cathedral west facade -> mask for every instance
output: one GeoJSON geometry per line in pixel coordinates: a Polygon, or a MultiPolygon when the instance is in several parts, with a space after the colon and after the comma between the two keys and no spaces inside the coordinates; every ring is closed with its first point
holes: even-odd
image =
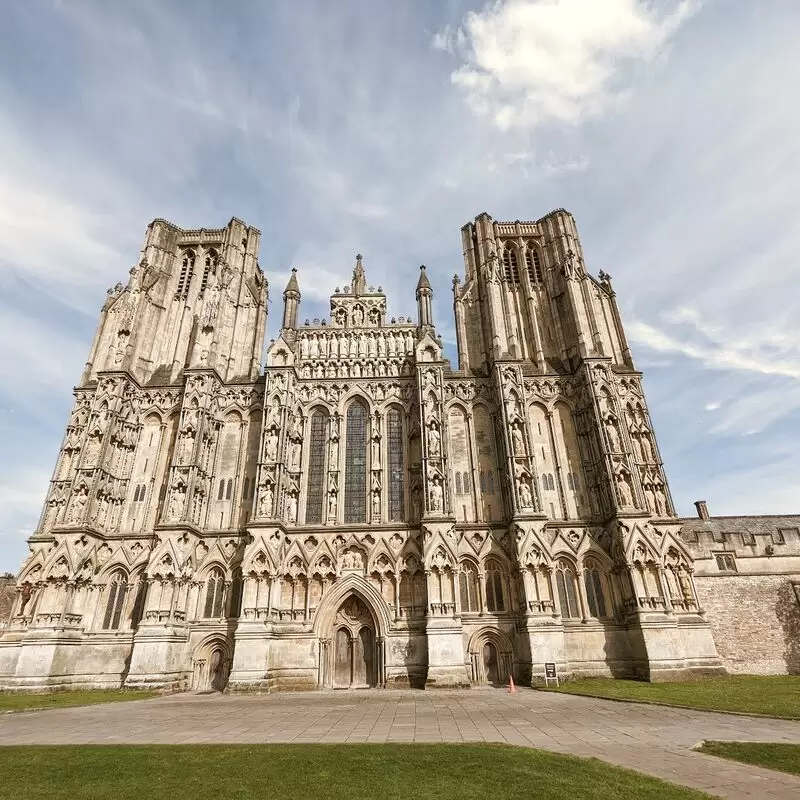
{"type": "Polygon", "coordinates": [[[459,363],[445,359],[433,316],[432,290],[423,267],[416,288],[417,318],[392,317],[382,288],[370,286],[360,255],[348,284],[331,294],[329,319],[300,322],[301,274],[294,271],[283,294],[283,324],[260,367],[267,312],[267,280],[258,263],[259,232],[234,218],[224,229],[183,230],[161,219],[149,225],[140,258],[127,283],[110,289],[75,399],[41,518],[17,581],[14,611],[0,639],[0,689],[106,686],[249,690],[379,686],[433,687],[540,680],[548,661],[562,674],[673,679],[724,669],[695,585],[692,553],[680,533],[641,382],[632,360],[609,276],[588,274],[574,219],[561,209],[534,222],[497,222],[484,213],[462,228],[464,272],[452,280],[459,363]]]}

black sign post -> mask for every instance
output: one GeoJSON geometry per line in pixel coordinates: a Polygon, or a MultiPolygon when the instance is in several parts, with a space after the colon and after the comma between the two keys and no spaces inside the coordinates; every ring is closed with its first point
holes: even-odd
{"type": "Polygon", "coordinates": [[[552,662],[545,662],[545,678],[546,686],[548,686],[550,680],[555,680],[557,686],[559,685],[559,681],[556,668],[556,664],[552,662]]]}

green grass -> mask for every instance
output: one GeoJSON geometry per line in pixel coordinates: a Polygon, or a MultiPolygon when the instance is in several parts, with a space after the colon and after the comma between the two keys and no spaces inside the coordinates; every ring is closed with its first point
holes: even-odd
{"type": "Polygon", "coordinates": [[[438,744],[390,744],[310,745],[219,745],[12,747],[0,748],[0,798],[19,800],[106,800],[140,800],[144,797],[164,797],[175,800],[203,797],[269,800],[290,797],[294,800],[392,800],[399,797],[408,800],[484,800],[488,797],[506,800],[575,800],[601,798],[608,800],[707,800],[707,795],[597,761],[504,745],[438,744]]]}
{"type": "Polygon", "coordinates": [[[708,741],[698,748],[699,752],[793,774],[800,775],[800,744],[780,743],[760,743],[708,741]]]}
{"type": "Polygon", "coordinates": [[[684,706],[704,710],[719,710],[750,714],[757,714],[790,719],[800,719],[800,676],[766,676],[732,675],[709,677],[692,682],[676,683],[651,683],[628,680],[596,679],[582,679],[568,682],[549,691],[559,691],[573,694],[597,696],[606,698],[684,706]]]}
{"type": "Polygon", "coordinates": [[[155,696],[156,692],[123,690],[87,690],[85,691],[63,691],[39,694],[15,693],[0,693],[0,713],[6,711],[18,711],[34,709],[69,707],[103,703],[146,699],[155,696]]]}

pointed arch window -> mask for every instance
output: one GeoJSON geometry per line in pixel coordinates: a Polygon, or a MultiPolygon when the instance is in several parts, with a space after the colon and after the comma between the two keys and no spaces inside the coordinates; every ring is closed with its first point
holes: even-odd
{"type": "Polygon", "coordinates": [[[460,495],[463,493],[462,486],[461,472],[455,472],[455,494],[460,495]]]}
{"type": "Polygon", "coordinates": [[[529,244],[525,251],[525,259],[527,272],[531,283],[543,283],[541,257],[537,249],[533,245],[529,244]]]}
{"type": "Polygon", "coordinates": [[[596,563],[589,561],[584,571],[584,582],[589,612],[591,616],[599,618],[606,616],[606,607],[603,592],[600,571],[596,563]]]}
{"type": "Polygon", "coordinates": [[[404,517],[405,496],[404,491],[404,462],[403,439],[403,426],[402,415],[399,409],[391,408],[387,416],[388,464],[388,483],[389,521],[402,521],[404,517]]]}
{"type": "Polygon", "coordinates": [[[127,578],[123,572],[115,572],[111,578],[107,588],[109,592],[103,622],[103,629],[108,630],[117,630],[120,626],[128,588],[127,578]]]}
{"type": "MultiPolygon", "coordinates": [[[[310,425],[310,446],[309,451],[308,474],[305,520],[305,524],[323,524],[325,480],[325,441],[328,419],[328,411],[321,409],[316,409],[311,416],[310,425]]],[[[336,465],[331,465],[332,469],[336,469],[336,465]]]]}
{"type": "Polygon", "coordinates": [[[503,254],[503,261],[506,280],[512,283],[519,283],[519,274],[517,258],[515,250],[510,246],[507,245],[504,249],[503,254]]]}
{"type": "Polygon", "coordinates": [[[344,519],[345,523],[366,523],[366,479],[367,457],[367,432],[368,410],[362,401],[355,400],[348,409],[346,421],[345,484],[345,502],[344,519]]]}
{"type": "Polygon", "coordinates": [[[221,570],[214,568],[209,574],[206,585],[206,590],[204,610],[204,618],[220,618],[223,613],[223,609],[224,589],[225,585],[224,576],[221,570]]]}
{"type": "Polygon", "coordinates": [[[560,561],[557,565],[556,570],[556,583],[561,611],[562,618],[579,618],[580,614],[576,588],[575,572],[570,564],[564,561],[560,561]]]}
{"type": "Polygon", "coordinates": [[[178,298],[185,298],[188,294],[192,278],[194,273],[195,255],[192,250],[186,250],[181,261],[181,267],[175,297],[178,298]]]}
{"type": "Polygon", "coordinates": [[[204,261],[204,267],[200,290],[200,294],[204,293],[207,287],[210,274],[215,271],[218,259],[218,256],[215,250],[211,249],[206,254],[204,261]]]}
{"type": "Polygon", "coordinates": [[[486,599],[487,609],[491,612],[505,611],[505,605],[503,589],[503,572],[499,564],[494,561],[488,563],[485,579],[486,591],[486,599]]]}
{"type": "Polygon", "coordinates": [[[481,609],[479,607],[478,584],[478,573],[475,565],[468,561],[461,562],[459,573],[459,584],[461,612],[477,612],[481,609]]]}

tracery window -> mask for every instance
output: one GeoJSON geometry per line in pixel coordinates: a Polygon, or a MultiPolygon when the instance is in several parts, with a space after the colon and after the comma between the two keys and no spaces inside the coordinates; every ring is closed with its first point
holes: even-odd
{"type": "Polygon", "coordinates": [[[525,258],[528,275],[531,283],[542,283],[542,273],[541,258],[537,249],[532,245],[528,245],[525,251],[525,258]]]}
{"type": "Polygon", "coordinates": [[[350,406],[347,413],[346,449],[345,458],[345,502],[344,519],[346,523],[366,523],[366,492],[367,426],[368,412],[363,402],[356,400],[350,406]]]}
{"type": "Polygon", "coordinates": [[[584,571],[584,582],[589,612],[592,617],[606,617],[606,609],[599,567],[593,562],[589,562],[584,571]]]}
{"type": "Polygon", "coordinates": [[[503,590],[503,574],[500,566],[496,561],[492,561],[487,564],[487,569],[485,577],[486,593],[486,601],[487,609],[491,612],[505,611],[505,606],[503,590]]]}
{"type": "Polygon", "coordinates": [[[128,587],[127,579],[124,573],[115,571],[108,585],[108,596],[103,623],[103,629],[110,630],[115,630],[119,628],[121,621],[125,603],[128,587]]]}
{"type": "Polygon", "coordinates": [[[576,589],[575,573],[572,566],[567,562],[563,561],[559,561],[556,568],[556,583],[562,617],[567,618],[580,618],[580,613],[576,589]]]}
{"type": "Polygon", "coordinates": [[[478,612],[480,609],[479,605],[478,584],[478,574],[475,565],[470,562],[466,561],[461,563],[459,573],[459,584],[461,612],[478,612]]]}
{"type": "Polygon", "coordinates": [[[503,261],[506,279],[510,282],[515,283],[519,283],[519,274],[516,253],[512,247],[506,246],[503,252],[503,261]]]}
{"type": "Polygon", "coordinates": [[[194,273],[195,255],[192,250],[186,250],[181,263],[181,268],[175,296],[177,298],[185,298],[188,294],[192,278],[194,273]]]}
{"type": "Polygon", "coordinates": [[[211,571],[207,580],[204,613],[204,618],[218,618],[222,616],[223,612],[223,604],[225,583],[223,572],[215,567],[211,571]]]}
{"type": "Polygon", "coordinates": [[[393,408],[387,414],[388,466],[389,484],[388,482],[389,520],[394,521],[402,521],[404,517],[405,496],[404,491],[404,464],[402,415],[399,409],[393,408]]]}
{"type": "Polygon", "coordinates": [[[325,443],[328,415],[327,411],[318,408],[312,414],[310,424],[310,439],[307,492],[305,515],[305,524],[322,524],[325,501],[325,443]]]}

